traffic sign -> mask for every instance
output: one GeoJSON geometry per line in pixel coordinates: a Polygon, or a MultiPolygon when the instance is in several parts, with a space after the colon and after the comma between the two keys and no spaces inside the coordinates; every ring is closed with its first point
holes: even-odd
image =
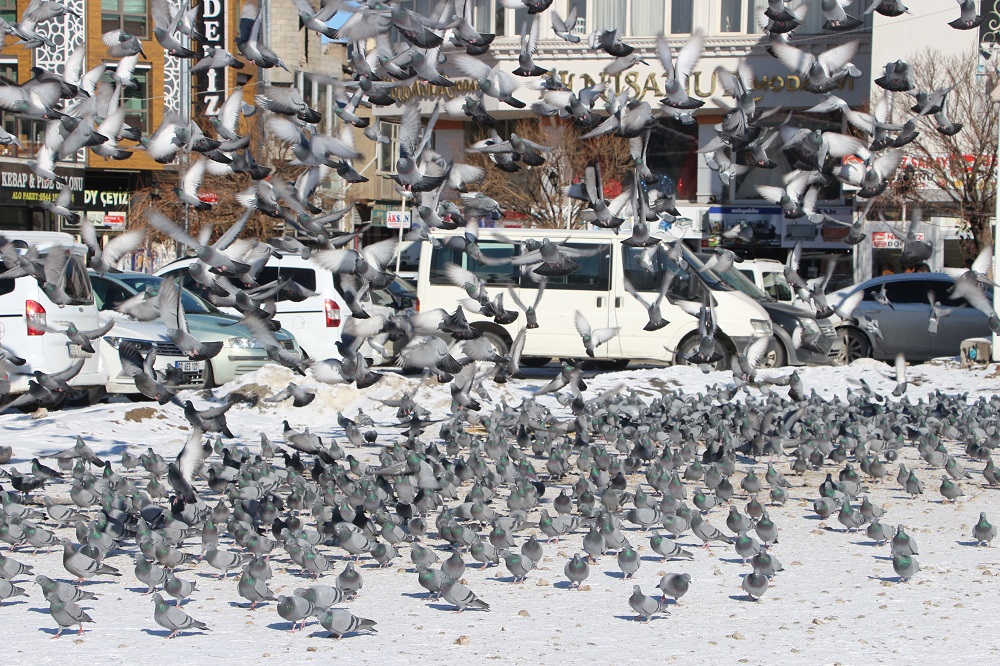
{"type": "Polygon", "coordinates": [[[411,215],[409,212],[397,211],[388,211],[386,214],[386,224],[387,228],[396,229],[411,229],[411,215]]]}

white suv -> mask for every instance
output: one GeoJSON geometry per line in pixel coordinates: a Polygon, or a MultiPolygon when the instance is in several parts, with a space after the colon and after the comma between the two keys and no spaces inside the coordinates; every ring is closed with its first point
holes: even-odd
{"type": "MultiPolygon", "coordinates": [[[[69,234],[53,232],[32,232],[4,231],[4,235],[22,255],[33,245],[42,256],[57,247],[69,248],[70,256],[64,268],[65,282],[63,289],[71,299],[68,304],[58,305],[48,298],[35,279],[29,276],[0,279],[0,345],[28,361],[10,376],[10,393],[22,393],[28,390],[28,381],[35,370],[51,373],[65,370],[81,358],[85,359],[81,372],[69,381],[69,385],[87,391],[89,400],[93,400],[103,393],[108,374],[102,366],[99,355],[86,353],[64,335],[45,330],[49,328],[64,329],[71,323],[79,330],[96,330],[101,324],[85,262],[87,247],[75,242],[69,234]]],[[[93,340],[96,350],[101,340],[93,340]]]]}

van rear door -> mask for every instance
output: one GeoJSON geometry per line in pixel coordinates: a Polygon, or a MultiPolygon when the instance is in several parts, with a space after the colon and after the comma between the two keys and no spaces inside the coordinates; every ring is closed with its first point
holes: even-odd
{"type": "MultiPolygon", "coordinates": [[[[18,333],[30,348],[32,339],[40,343],[41,355],[33,354],[27,356],[32,365],[31,370],[41,370],[48,373],[63,371],[80,359],[86,359],[80,375],[100,372],[99,355],[85,353],[76,343],[69,342],[65,335],[46,331],[41,327],[42,323],[49,328],[64,330],[72,323],[79,331],[95,330],[100,324],[82,246],[74,246],[63,269],[64,284],[63,289],[71,301],[64,305],[55,305],[39,287],[33,278],[23,277],[18,279],[20,289],[15,291],[23,294],[21,321],[12,321],[9,325],[24,328],[18,333]]],[[[94,341],[95,347],[103,342],[94,341]]]]}

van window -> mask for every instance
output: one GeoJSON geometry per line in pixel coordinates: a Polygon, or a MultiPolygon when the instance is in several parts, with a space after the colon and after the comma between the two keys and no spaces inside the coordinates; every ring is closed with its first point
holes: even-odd
{"type": "Polygon", "coordinates": [[[4,295],[13,292],[15,288],[15,279],[11,278],[9,279],[0,279],[0,295],[4,295]]]}
{"type": "Polygon", "coordinates": [[[687,300],[695,300],[699,298],[701,293],[697,280],[692,280],[690,274],[686,271],[681,271],[678,265],[661,250],[654,251],[649,259],[652,272],[640,263],[643,253],[649,248],[631,247],[622,245],[623,273],[637,291],[658,292],[661,286],[664,272],[669,271],[677,273],[668,291],[669,297],[687,300]]]}
{"type": "MultiPolygon", "coordinates": [[[[573,257],[573,259],[581,268],[567,275],[549,277],[546,283],[546,289],[563,290],[609,291],[610,287],[611,255],[611,245],[603,243],[564,243],[565,247],[585,251],[602,250],[591,256],[573,257]]],[[[521,281],[521,287],[529,288],[536,284],[534,280],[526,276],[521,281]]]]}
{"type": "MultiPolygon", "coordinates": [[[[429,278],[432,285],[450,285],[445,272],[445,266],[450,262],[467,269],[488,285],[497,286],[513,286],[518,284],[519,268],[507,263],[494,266],[482,265],[463,251],[447,246],[432,249],[430,274],[429,278]]],[[[517,253],[514,244],[483,240],[478,244],[482,254],[492,259],[508,259],[517,253]]]]}
{"type": "MultiPolygon", "coordinates": [[[[265,266],[258,275],[257,283],[261,285],[267,284],[278,279],[290,279],[308,291],[315,292],[317,287],[316,274],[316,270],[309,268],[298,268],[265,266]]],[[[279,296],[278,301],[286,300],[287,299],[279,296]]]]}
{"type": "Polygon", "coordinates": [[[89,277],[83,257],[74,254],[70,256],[64,268],[65,283],[64,288],[65,293],[69,296],[73,304],[88,304],[93,303],[93,296],[89,277]]]}

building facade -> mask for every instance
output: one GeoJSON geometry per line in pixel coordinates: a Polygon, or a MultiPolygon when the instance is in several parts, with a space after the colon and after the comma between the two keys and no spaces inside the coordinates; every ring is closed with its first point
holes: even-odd
{"type": "MultiPolygon", "coordinates": [[[[798,126],[842,132],[841,117],[802,113],[822,98],[802,89],[803,81],[766,52],[755,16],[768,5],[766,0],[558,0],[540,16],[541,30],[534,62],[545,69],[555,69],[564,83],[574,91],[601,81],[608,83],[607,97],[628,89],[634,98],[650,102],[655,109],[663,93],[664,73],[655,53],[656,35],[662,32],[676,50],[699,28],[706,34],[705,50],[689,82],[689,92],[706,103],[695,112],[694,125],[663,117],[652,133],[647,152],[647,166],[674,186],[682,218],[670,231],[706,248],[725,243],[720,232],[743,221],[754,227],[759,241],[743,252],[749,255],[782,259],[795,242],[802,241],[807,250],[806,271],[817,272],[824,256],[849,256],[852,250],[840,242],[847,229],[838,225],[803,225],[784,219],[780,209],[760,199],[755,185],[775,182],[788,168],[778,149],[772,151],[780,167],[770,171],[757,170],[725,187],[697,150],[711,140],[732,99],[726,99],[714,71],[720,67],[734,72],[740,60],[751,64],[756,102],[763,107],[779,107],[798,126]],[[602,71],[613,58],[586,45],[590,31],[611,28],[646,61],[612,77],[602,71]],[[550,12],[555,10],[564,18],[574,9],[580,43],[572,44],[556,37],[550,27],[550,12]]],[[[497,34],[485,59],[511,72],[517,68],[524,11],[505,9],[497,0],[474,0],[474,27],[497,34]]],[[[400,203],[391,181],[384,177],[394,170],[394,147],[366,148],[369,183],[354,186],[353,196],[361,202],[362,215],[376,226],[384,224],[385,212],[399,208],[400,203]]],[[[866,28],[846,35],[822,32],[822,15],[815,10],[796,34],[796,46],[818,53],[851,39],[860,42],[853,63],[864,72],[871,71],[871,15],[866,16],[866,28]]],[[[435,101],[472,90],[476,83],[457,74],[447,63],[441,67],[458,84],[450,89],[419,82],[400,87],[394,94],[400,101],[419,100],[424,113],[429,113],[435,101]]],[[[473,120],[442,116],[435,128],[435,149],[449,158],[463,162],[473,120]]],[[[531,79],[521,79],[523,87],[514,95],[529,107],[520,111],[486,97],[487,111],[502,121],[534,118],[529,109],[540,94],[526,86],[531,79]]],[[[847,222],[853,215],[853,199],[838,187],[825,189],[820,211],[847,222]]],[[[846,78],[836,93],[854,108],[862,108],[869,100],[871,81],[866,75],[858,79],[846,78]]],[[[373,121],[381,124],[383,134],[393,137],[401,107],[373,107],[373,121]]],[[[418,11],[429,10],[430,0],[405,0],[402,4],[418,11]]],[[[851,281],[851,260],[839,262],[843,282],[851,281]]],[[[862,17],[868,3],[857,0],[851,12],[862,17]]]]}
{"type": "MultiPolygon", "coordinates": [[[[104,62],[114,67],[117,59],[110,57],[100,35],[119,28],[140,38],[143,52],[133,75],[139,88],[122,92],[121,104],[127,109],[126,122],[149,136],[169,113],[199,119],[216,114],[224,99],[238,86],[244,86],[244,99],[252,104],[256,82],[299,87],[307,101],[323,113],[327,132],[333,128],[333,90],[308,78],[312,72],[341,77],[345,51],[344,44],[325,42],[318,34],[298,30],[298,18],[290,2],[262,2],[264,40],[273,44],[291,71],[260,70],[244,60],[244,69],[228,69],[192,75],[187,72],[193,62],[168,56],[153,37],[152,0],[64,0],[66,7],[73,12],[40,24],[38,31],[51,39],[54,47],[26,48],[9,36],[0,58],[0,75],[3,84],[14,85],[30,79],[35,66],[62,76],[69,55],[80,46],[86,49],[85,70],[104,62]]],[[[141,188],[162,189],[164,197],[173,197],[160,182],[175,180],[177,171],[184,169],[182,158],[171,164],[159,164],[127,139],[119,146],[133,151],[131,157],[120,161],[105,159],[85,149],[56,164],[56,173],[67,178],[72,194],[71,209],[91,219],[100,234],[115,233],[128,225],[129,200],[141,188]]],[[[76,226],[43,210],[40,202],[56,198],[60,191],[59,183],[38,178],[26,164],[36,155],[45,131],[44,123],[4,112],[2,126],[25,146],[0,146],[0,229],[21,229],[77,231],[76,226]]],[[[192,45],[182,37],[182,42],[198,52],[214,44],[238,55],[234,40],[238,36],[241,3],[236,0],[201,0],[199,4],[199,27],[207,43],[192,45]]],[[[2,0],[0,15],[11,22],[19,20],[31,0],[2,0]]]]}

